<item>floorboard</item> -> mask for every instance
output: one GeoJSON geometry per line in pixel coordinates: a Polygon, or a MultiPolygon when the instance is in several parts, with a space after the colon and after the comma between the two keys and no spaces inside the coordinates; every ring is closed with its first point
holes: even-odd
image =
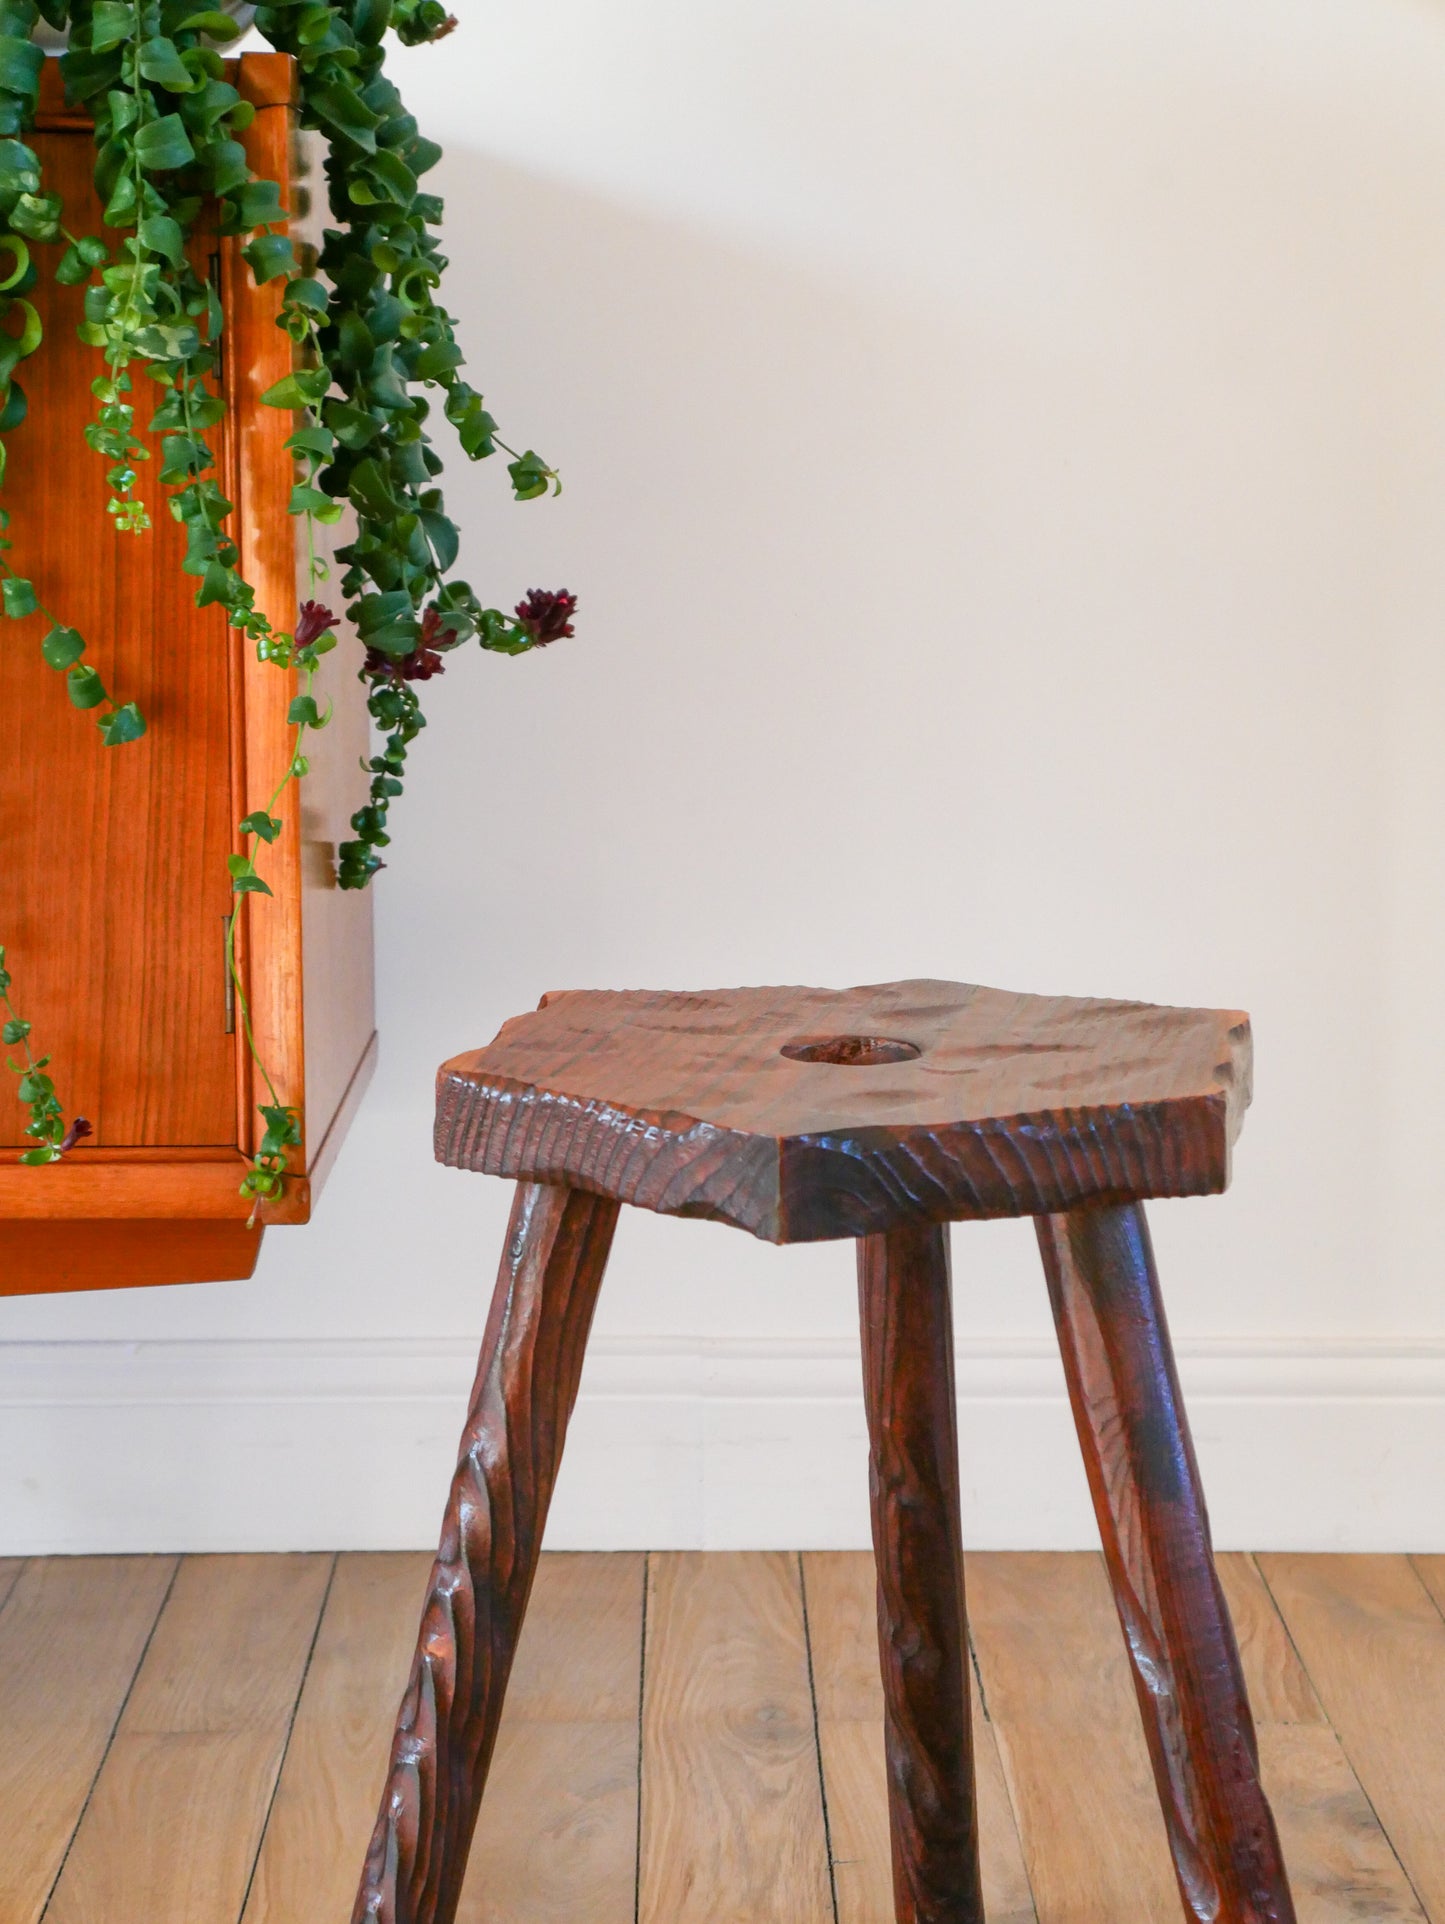
{"type": "MultiPolygon", "coordinates": [[[[409,1555],[34,1559],[0,1563],[0,1924],[345,1924],[372,1820],[431,1559],[409,1555]]],[[[868,1924],[893,1924],[871,1556],[863,1552],[544,1556],[515,1669],[457,1924],[776,1924],[829,1924],[868,1924]]],[[[1290,1868],[1300,1924],[1445,1924],[1445,1557],[1229,1556],[1218,1559],[1257,1721],[1262,1770],[1290,1868]]],[[[1178,1902],[1107,1579],[1097,1556],[993,1555],[967,1559],[977,1671],[973,1716],[988,1924],[1178,1924],[1178,1902]]]]}
{"type": "Polygon", "coordinates": [[[66,1855],[175,1571],[173,1558],[35,1559],[18,1578],[0,1615],[0,1914],[5,1924],[37,1924],[66,1855]]]}
{"type": "Polygon", "coordinates": [[[1128,1920],[1128,1924],[1179,1924],[1179,1899],[1109,1585],[1100,1557],[1089,1552],[1063,1555],[985,1553],[967,1558],[969,1606],[978,1666],[1019,1826],[1039,1924],[1101,1924],[1101,1920],[1128,1920]]]}
{"type": "Polygon", "coordinates": [[[829,1924],[833,1917],[798,1565],[793,1555],[773,1553],[667,1553],[650,1558],[643,1740],[639,1924],[748,1924],[829,1924]]]}
{"type": "Polygon", "coordinates": [[[344,1555],[338,1559],[244,1913],[244,1924],[344,1924],[349,1917],[385,1774],[395,1716],[412,1658],[422,1600],[433,1558],[423,1553],[344,1555]]]}
{"type": "Polygon", "coordinates": [[[23,1568],[24,1558],[0,1558],[0,1609],[2,1609],[23,1568]]]}
{"type": "Polygon", "coordinates": [[[255,1861],[333,1561],[330,1556],[205,1556],[184,1559],[158,1622],[45,1917],[45,1924],[237,1924],[255,1861]]]}
{"type": "Polygon", "coordinates": [[[1257,1723],[1326,1725],[1328,1720],[1253,1557],[1241,1552],[1217,1556],[1216,1563],[1239,1647],[1251,1709],[1257,1723]]]}
{"type": "Polygon", "coordinates": [[[633,1924],[637,1899],[639,1734],[645,1559],[640,1555],[557,1554],[543,1557],[522,1634],[458,1916],[461,1924],[633,1924]]]}
{"type": "Polygon", "coordinates": [[[1441,1613],[1445,1616],[1445,1555],[1433,1555],[1417,1554],[1409,1560],[1441,1613]]]}
{"type": "Polygon", "coordinates": [[[1352,1768],[1433,1924],[1445,1918],[1445,1619],[1405,1556],[1316,1556],[1272,1554],[1258,1557],[1259,1566],[1352,1768]]]}
{"type": "MultiPolygon", "coordinates": [[[[879,1671],[874,1560],[870,1552],[809,1552],[803,1561],[812,1661],[839,1924],[894,1924],[883,1733],[883,1703],[879,1671]]],[[[1019,1838],[993,1731],[975,1687],[971,1695],[983,1889],[989,1924],[1036,1924],[1019,1838]]]]}
{"type": "Polygon", "coordinates": [[[1329,1722],[1255,1561],[1246,1555],[1218,1558],[1223,1585],[1239,1641],[1258,1736],[1262,1779],[1276,1819],[1300,1924],[1422,1924],[1424,1912],[1329,1722]]]}

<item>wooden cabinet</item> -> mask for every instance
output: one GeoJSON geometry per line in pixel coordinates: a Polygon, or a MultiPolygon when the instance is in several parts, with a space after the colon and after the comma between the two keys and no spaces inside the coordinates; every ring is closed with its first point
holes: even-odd
{"type": "MultiPolygon", "coordinates": [[[[92,659],[119,700],[137,699],[150,723],[142,741],[109,749],[41,657],[42,615],[0,627],[0,929],[35,1045],[48,1052],[66,1114],[89,1117],[96,1133],[55,1166],[19,1167],[25,1117],[8,1072],[0,1086],[0,1293],[249,1276],[261,1241],[237,1189],[260,1133],[256,1080],[227,987],[223,925],[231,903],[226,865],[242,815],[266,803],[288,761],[294,676],[257,660],[217,609],[193,606],[194,580],[179,571],[183,542],[150,463],[141,472],[154,527],[144,536],[115,532],[106,513],[105,462],[84,443],[99,355],[76,339],[83,290],[55,286],[47,258],[32,298],[44,318],[46,342],[20,369],[30,416],[13,434],[1,503],[12,513],[13,563],[61,620],[86,634],[92,659]]],[[[310,776],[286,798],[284,835],[261,858],[274,897],[247,897],[237,943],[258,1044],[282,1099],[301,1108],[305,1136],[283,1199],[264,1210],[265,1223],[306,1222],[375,1060],[370,897],[335,887],[334,852],[363,796],[368,724],[352,638],[326,660],[317,693],[335,704],[332,725],[316,739],[310,776]]],[[[256,289],[234,241],[209,242],[226,316],[224,386],[229,407],[219,455],[245,571],[276,625],[289,627],[307,586],[297,578],[288,415],[258,401],[292,364],[290,340],[275,324],[279,283],[256,289]]],[[[237,83],[258,108],[247,138],[255,171],[280,181],[289,206],[304,210],[308,183],[293,120],[291,61],[268,53],[239,59],[237,83]]],[[[34,146],[85,231],[99,231],[89,119],[65,110],[57,73],[47,70],[34,146]]]]}

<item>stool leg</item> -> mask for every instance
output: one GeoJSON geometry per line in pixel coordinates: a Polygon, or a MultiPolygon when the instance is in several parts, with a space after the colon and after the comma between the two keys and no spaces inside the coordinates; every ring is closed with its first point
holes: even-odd
{"type": "Polygon", "coordinates": [[[1272,1815],[1260,1783],[1256,1741],[1233,1630],[1216,1574],[1206,1511],[1142,1208],[1135,1205],[1086,1207],[1036,1220],[1073,1410],[1141,1711],[1186,1918],[1212,1924],[1294,1924],[1294,1912],[1272,1815]]]}
{"type": "Polygon", "coordinates": [[[902,1227],[858,1240],[858,1263],[865,1397],[871,1449],[870,1488],[877,1575],[880,1658],[885,1700],[885,1736],[895,1910],[898,1924],[983,1924],[970,1715],[948,1242],[946,1225],[902,1227]]]}
{"type": "Polygon", "coordinates": [[[409,1682],[399,1712],[387,1781],[353,1913],[353,1924],[452,1924],[570,1413],[575,1400],[585,1346],[618,1212],[618,1203],[560,1187],[523,1183],[518,1187],[409,1682]]]}

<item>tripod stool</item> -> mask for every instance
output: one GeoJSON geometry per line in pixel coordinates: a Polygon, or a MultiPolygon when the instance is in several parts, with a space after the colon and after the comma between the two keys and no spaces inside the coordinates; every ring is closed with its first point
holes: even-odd
{"type": "Polygon", "coordinates": [[[971,1747],[947,1223],[1000,1216],[1034,1217],[1074,1412],[1187,1920],[1211,1924],[1293,1924],[1294,1913],[1267,1800],[1232,1627],[1214,1570],[1208,1525],[1141,1201],[1222,1191],[1250,1090],[1249,1022],[1235,1013],[1011,994],[947,982],[913,981],[845,991],[754,989],[699,994],[578,992],[554,996],[439,1072],[435,1149],[445,1164],[517,1180],[516,1198],[385,1790],[354,1913],[354,1924],[452,1924],[598,1292],[621,1203],[730,1223],[776,1243],[853,1238],[857,1248],[895,1901],[898,1924],[983,1924],[971,1747]]]}

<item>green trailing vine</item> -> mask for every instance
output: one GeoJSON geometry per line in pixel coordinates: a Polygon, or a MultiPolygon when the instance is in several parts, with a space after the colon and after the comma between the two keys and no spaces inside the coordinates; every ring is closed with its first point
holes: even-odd
{"type": "MultiPolygon", "coordinates": [[[[24,423],[28,404],[16,369],[42,346],[32,243],[59,243],[54,279],[84,289],[80,338],[97,352],[88,443],[105,463],[109,513],[119,535],[145,536],[151,521],[137,486],[140,463],[155,458],[170,512],[183,527],[197,606],[218,605],[264,661],[297,676],[292,757],[274,796],[240,824],[241,852],[231,856],[227,954],[244,1033],[269,1099],[258,1107],[266,1130],[242,1189],[258,1206],[280,1194],[300,1118],[281,1099],[256,1047],[236,952],[236,911],[247,896],[271,894],[257,859],[284,827],[276,808],[306,771],[305,736],[325,726],[311,688],[318,660],[337,645],[337,614],[308,599],[287,628],[261,607],[243,574],[211,437],[226,413],[218,381],[223,315],[215,288],[196,268],[188,245],[205,208],[219,208],[221,234],[236,236],[256,282],[283,281],[280,323],[295,345],[295,369],[262,398],[297,420],[287,445],[297,466],[289,511],[303,523],[313,589],[326,577],[314,531],[353,510],[356,535],[338,550],[340,598],[364,648],[358,668],[381,743],[363,767],[368,787],[338,854],[338,885],[361,889],[381,867],[411,745],[426,723],[417,686],[444,672],[446,653],[472,638],[488,651],[515,655],[573,634],[574,595],[532,590],[509,614],[487,605],[453,572],[461,543],[438,486],[443,464],[428,431],[439,413],[473,461],[501,451],[518,501],[560,491],[558,476],[535,452],[506,445],[480,393],[465,379],[455,320],[441,303],[440,199],[421,185],[442,154],[421,132],[383,68],[388,30],[409,45],[444,37],[457,23],[436,0],[278,0],[255,11],[261,34],[298,64],[301,124],[324,135],[330,222],[317,258],[298,258],[278,184],[253,173],[241,137],[255,111],[228,79],[220,48],[239,31],[229,16],[197,0],[0,0],[0,269],[0,482],[7,435],[24,423]],[[60,64],[68,100],[92,114],[104,234],[73,234],[25,136],[35,117],[44,55],[33,37],[39,22],[70,31],[60,64]]],[[[140,738],[147,724],[135,702],[114,700],[87,654],[86,639],[43,606],[31,580],[14,567],[10,518],[0,510],[0,606],[10,619],[44,614],[43,654],[78,709],[97,710],[103,743],[114,748],[140,738]]],[[[29,1027],[14,1016],[0,950],[7,1042],[24,1045],[21,1088],[39,1144],[23,1161],[54,1161],[90,1126],[66,1124],[51,1081],[29,1054],[29,1027]]]]}
{"type": "Polygon", "coordinates": [[[10,999],[12,978],[6,964],[6,950],[0,945],[0,1007],[4,1020],[0,1027],[0,1038],[6,1047],[8,1067],[19,1077],[18,1096],[31,1112],[25,1133],[36,1141],[36,1146],[22,1153],[20,1160],[25,1165],[39,1165],[58,1161],[80,1139],[91,1134],[91,1123],[80,1116],[67,1126],[52,1078],[45,1073],[50,1056],[35,1057],[30,1044],[31,1024],[18,1015],[10,999]],[[18,1045],[23,1057],[18,1063],[8,1051],[18,1045]]]}

